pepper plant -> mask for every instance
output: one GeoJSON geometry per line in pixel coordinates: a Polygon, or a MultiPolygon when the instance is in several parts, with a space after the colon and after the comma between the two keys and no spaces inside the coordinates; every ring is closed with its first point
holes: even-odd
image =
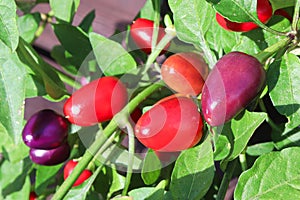
{"type": "Polygon", "coordinates": [[[204,199],[298,199],[300,195],[299,187],[300,141],[300,85],[299,16],[300,0],[167,0],[147,0],[144,6],[124,31],[117,30],[115,35],[107,37],[93,31],[95,13],[92,9],[77,26],[72,23],[78,7],[84,1],[76,0],[45,0],[27,1],[0,0],[0,9],[0,199],[121,199],[154,200],[189,199],[193,200],[204,199]],[[34,45],[45,29],[48,24],[60,43],[48,53],[59,67],[54,67],[46,61],[34,45]],[[61,111],[46,108],[26,118],[24,114],[29,105],[25,103],[25,99],[41,97],[62,107],[61,111]],[[33,12],[32,8],[41,3],[48,4],[51,9],[49,13],[33,12]]]}

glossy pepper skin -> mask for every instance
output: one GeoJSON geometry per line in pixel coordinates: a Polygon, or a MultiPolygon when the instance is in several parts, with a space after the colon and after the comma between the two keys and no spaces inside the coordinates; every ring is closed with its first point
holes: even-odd
{"type": "MultiPolygon", "coordinates": [[[[218,13],[216,13],[216,19],[219,25],[225,29],[226,30],[238,32],[247,32],[255,29],[259,27],[258,25],[253,22],[243,22],[241,23],[237,22],[233,22],[227,19],[218,13]]],[[[267,23],[272,16],[273,14],[273,10],[269,0],[257,0],[257,16],[260,21],[265,24],[267,23]]]]}
{"type": "Polygon", "coordinates": [[[197,53],[189,52],[178,53],[174,54],[166,59],[162,65],[161,69],[161,73],[163,81],[172,89],[179,93],[186,95],[191,95],[195,96],[201,93],[204,83],[209,71],[208,66],[201,55],[197,53]]]}
{"type": "MultiPolygon", "coordinates": [[[[69,160],[71,161],[68,161],[64,168],[63,175],[64,173],[64,180],[68,179],[67,178],[72,172],[75,167],[78,163],[78,161],[73,160],[69,160]]],[[[73,185],[74,186],[72,187],[77,186],[81,184],[86,180],[92,175],[92,172],[89,170],[85,169],[80,175],[77,179],[73,185]]]]}
{"type": "Polygon", "coordinates": [[[31,148],[29,154],[30,158],[33,162],[37,164],[42,165],[50,166],[59,164],[67,160],[70,155],[70,147],[67,142],[64,144],[56,148],[48,150],[41,149],[37,149],[31,148]]]}
{"type": "Polygon", "coordinates": [[[231,52],[220,59],[216,64],[210,73],[205,83],[202,93],[201,102],[202,100],[202,110],[204,118],[209,125],[214,126],[219,126],[229,121],[245,108],[260,92],[265,84],[266,74],[260,62],[254,57],[241,52],[231,52]]]}
{"type": "Polygon", "coordinates": [[[37,196],[35,192],[30,192],[29,199],[30,200],[37,200],[37,196]]]}
{"type": "Polygon", "coordinates": [[[66,142],[68,134],[68,121],[62,116],[58,114],[53,110],[45,109],[47,110],[42,110],[36,113],[32,116],[30,118],[27,122],[22,132],[22,138],[25,144],[31,148],[44,149],[52,149],[57,147],[66,142]]]}
{"type": "Polygon", "coordinates": [[[138,121],[135,127],[135,135],[141,143],[147,147],[152,149],[156,151],[167,152],[174,152],[183,150],[191,147],[197,144],[201,138],[202,134],[203,122],[197,107],[193,100],[189,98],[182,96],[171,96],[161,100],[145,113],[142,116],[138,121]]]}
{"type": "MultiPolygon", "coordinates": [[[[150,20],[143,18],[137,18],[132,24],[130,28],[130,33],[133,40],[137,46],[147,54],[151,54],[152,38],[154,22],[151,20],[150,20]]],[[[164,28],[163,29],[160,25],[159,27],[157,41],[157,43],[164,37],[165,33],[164,28]]],[[[163,50],[161,53],[162,55],[167,50],[170,45],[170,42],[163,50]]]]}
{"type": "Polygon", "coordinates": [[[117,113],[126,105],[128,97],[127,91],[125,86],[118,78],[110,76],[106,76],[95,80],[89,83],[73,93],[69,99],[65,102],[64,107],[64,113],[66,117],[70,122],[79,126],[89,126],[112,119],[115,114],[117,113]]]}

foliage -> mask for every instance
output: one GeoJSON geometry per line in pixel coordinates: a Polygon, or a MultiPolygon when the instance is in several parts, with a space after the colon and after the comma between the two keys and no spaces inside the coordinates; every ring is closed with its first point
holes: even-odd
{"type": "MultiPolygon", "coordinates": [[[[294,18],[292,22],[280,15],[273,15],[267,24],[262,24],[257,17],[255,0],[168,0],[169,10],[164,10],[167,15],[161,16],[161,0],[148,0],[137,16],[153,20],[155,25],[164,24],[159,19],[164,17],[166,35],[148,55],[134,44],[128,30],[109,38],[92,31],[95,14],[93,7],[77,27],[72,23],[81,2],[77,0],[49,0],[25,1],[1,0],[0,5],[0,189],[0,199],[26,199],[33,190],[41,200],[54,193],[53,199],[112,199],[190,199],[223,199],[231,179],[237,176],[238,180],[233,199],[299,199],[300,121],[300,89],[299,12],[300,2],[293,0],[270,0],[273,10],[284,9],[294,18]],[[165,160],[155,154],[153,150],[143,147],[133,136],[133,131],[128,119],[129,114],[137,107],[145,111],[150,109],[157,101],[175,92],[160,82],[160,61],[176,52],[193,51],[202,54],[211,70],[222,56],[234,51],[240,51],[256,57],[263,65],[267,75],[264,90],[241,112],[223,126],[212,127],[205,123],[202,139],[196,146],[171,155],[165,160]],[[80,88],[85,84],[103,76],[116,76],[127,85],[129,97],[127,106],[111,120],[91,127],[70,126],[68,142],[72,148],[70,159],[79,158],[79,163],[67,181],[63,180],[62,170],[64,163],[53,166],[44,166],[33,163],[29,157],[29,148],[22,142],[22,131],[26,122],[24,115],[26,107],[25,99],[40,97],[57,104],[62,105],[72,92],[80,88]],[[51,24],[51,29],[60,43],[49,52],[53,60],[61,66],[59,70],[46,62],[32,44],[39,37],[47,24],[51,24]],[[216,12],[234,22],[255,22],[261,27],[248,32],[233,32],[222,29],[215,19],[216,12]],[[79,186],[71,188],[73,182],[86,167],[94,172],[88,180],[79,186]],[[51,9],[49,13],[32,12],[32,8],[40,3],[48,3],[51,9]],[[171,41],[168,51],[163,55],[159,55],[161,50],[171,41]],[[24,12],[18,15],[17,10],[24,12]]],[[[193,99],[201,112],[201,94],[193,99]]]]}

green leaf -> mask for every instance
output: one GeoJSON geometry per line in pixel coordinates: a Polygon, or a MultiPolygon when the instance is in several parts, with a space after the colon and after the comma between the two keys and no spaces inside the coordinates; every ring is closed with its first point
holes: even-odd
{"type": "Polygon", "coordinates": [[[181,153],[177,160],[171,177],[170,190],[172,194],[174,199],[201,199],[206,193],[210,187],[212,183],[214,175],[214,167],[213,154],[210,137],[207,137],[203,143],[193,148],[188,149],[181,153]]]}
{"type": "Polygon", "coordinates": [[[25,13],[25,14],[30,12],[34,6],[38,3],[39,3],[40,0],[30,1],[15,0],[16,4],[18,8],[19,9],[25,13]]]}
{"type": "Polygon", "coordinates": [[[262,30],[262,29],[259,29],[259,28],[244,34],[242,36],[241,34],[240,40],[236,43],[235,44],[231,50],[232,51],[238,51],[243,52],[250,55],[254,55],[260,52],[261,50],[266,48],[268,44],[266,43],[265,36],[262,30]]]}
{"type": "Polygon", "coordinates": [[[118,173],[116,169],[115,170],[115,166],[111,165],[113,166],[109,166],[112,168],[111,175],[112,173],[112,180],[110,186],[108,195],[111,196],[116,192],[119,191],[124,188],[125,182],[125,177],[119,174],[118,173]]]}
{"type": "Polygon", "coordinates": [[[267,82],[269,89],[270,97],[275,107],[279,113],[286,116],[289,120],[286,126],[290,129],[297,127],[300,123],[300,82],[299,78],[300,72],[300,59],[295,55],[290,53],[283,56],[282,60],[275,61],[270,65],[269,70],[267,76],[268,77],[267,82]]]}
{"type": "Polygon", "coordinates": [[[19,195],[19,190],[23,190],[24,193],[27,189],[27,191],[29,195],[29,191],[30,187],[29,187],[27,174],[30,169],[31,169],[32,163],[28,157],[27,158],[18,162],[13,163],[6,160],[1,164],[0,173],[0,183],[2,190],[2,196],[6,199],[5,197],[10,197],[14,195],[19,195]],[[24,186],[25,185],[29,188],[23,188],[24,186]]]}
{"type": "Polygon", "coordinates": [[[22,141],[21,141],[17,144],[9,145],[5,145],[3,148],[3,156],[9,161],[14,163],[24,159],[24,158],[28,157],[29,153],[29,147],[25,145],[26,144],[22,141]]]}
{"type": "Polygon", "coordinates": [[[159,178],[162,166],[160,161],[153,150],[148,150],[148,151],[144,159],[141,176],[143,180],[146,185],[150,185],[156,182],[158,179],[159,178]]]}
{"type": "Polygon", "coordinates": [[[58,164],[60,165],[51,166],[47,166],[37,165],[36,169],[35,186],[35,192],[39,195],[43,193],[49,185],[54,183],[55,181],[55,177],[61,168],[62,168],[63,164],[58,164]]]}
{"type": "Polygon", "coordinates": [[[131,196],[133,199],[144,200],[154,191],[155,187],[139,187],[141,188],[134,189],[128,192],[129,196],[131,196]]]}
{"type": "Polygon", "coordinates": [[[9,134],[3,125],[0,122],[0,139],[1,137],[0,144],[0,153],[2,153],[4,146],[11,146],[13,143],[13,141],[9,134]]]}
{"type": "Polygon", "coordinates": [[[24,111],[25,89],[24,90],[26,71],[24,70],[24,66],[20,61],[16,53],[12,53],[8,47],[6,47],[0,40],[0,98],[1,102],[0,107],[0,122],[4,127],[7,132],[16,144],[20,142],[23,121],[24,111]]]}
{"type": "Polygon", "coordinates": [[[59,99],[63,97],[63,96],[67,94],[64,83],[62,82],[52,66],[44,61],[32,47],[32,46],[27,43],[21,38],[20,37],[20,41],[19,46],[17,50],[18,55],[21,61],[27,66],[26,68],[28,72],[28,73],[32,73],[38,77],[40,79],[42,79],[45,89],[50,96],[54,99],[59,99]]]}
{"type": "Polygon", "coordinates": [[[41,19],[40,13],[32,13],[21,16],[17,19],[18,27],[20,33],[20,37],[21,37],[28,43],[34,42],[33,41],[35,37],[35,33],[37,30],[39,26],[41,19]]]}
{"type": "MultiPolygon", "coordinates": [[[[254,55],[260,52],[264,49],[274,44],[283,39],[284,39],[285,36],[279,36],[269,32],[260,28],[244,33],[240,34],[240,40],[237,42],[235,42],[235,46],[230,50],[233,51],[241,51],[248,54],[253,55],[254,55]]],[[[278,31],[285,32],[289,32],[290,30],[290,24],[289,20],[286,19],[281,16],[274,15],[268,23],[268,26],[273,29],[278,31]]]]}
{"type": "Polygon", "coordinates": [[[0,5],[0,40],[6,45],[14,52],[17,47],[19,39],[19,34],[17,24],[16,6],[15,1],[9,0],[1,0],[0,5]]]}
{"type": "Polygon", "coordinates": [[[253,145],[247,147],[246,153],[249,155],[254,156],[259,156],[263,154],[268,153],[272,151],[273,151],[274,147],[274,143],[272,142],[264,142],[266,143],[261,143],[253,145]]]}
{"type": "Polygon", "coordinates": [[[71,23],[73,19],[75,13],[80,3],[80,0],[63,0],[65,1],[57,0],[49,0],[50,6],[54,13],[54,15],[56,18],[65,22],[71,23]]]}
{"type": "MultiPolygon", "coordinates": [[[[31,185],[30,178],[28,175],[25,179],[25,181],[23,185],[18,185],[23,187],[19,188],[17,188],[17,190],[15,192],[11,193],[5,197],[5,200],[16,200],[23,199],[25,195],[26,196],[29,196],[30,192],[30,187],[31,185]]],[[[21,184],[20,182],[17,184],[21,184]]]]}
{"type": "Polygon", "coordinates": [[[132,190],[128,192],[128,195],[134,199],[143,200],[152,200],[163,199],[165,193],[165,189],[166,185],[167,184],[165,180],[163,180],[155,187],[140,187],[132,190]]]}
{"type": "Polygon", "coordinates": [[[165,192],[163,200],[173,200],[173,199],[172,195],[170,191],[166,191],[168,192],[165,192]]]}
{"type": "Polygon", "coordinates": [[[216,58],[214,54],[210,49],[207,41],[205,38],[206,33],[210,28],[213,20],[206,20],[215,18],[215,12],[209,3],[205,1],[193,0],[179,0],[175,1],[169,0],[168,2],[173,14],[176,32],[179,39],[185,42],[194,44],[195,46],[200,47],[203,51],[209,65],[212,68],[216,62],[216,58]]]}
{"type": "Polygon", "coordinates": [[[295,0],[284,0],[286,1],[278,0],[269,0],[272,5],[272,7],[274,11],[278,9],[283,8],[290,7],[295,5],[295,0]]]}
{"type": "Polygon", "coordinates": [[[68,59],[72,57],[72,55],[68,52],[66,51],[64,47],[60,45],[57,45],[53,47],[51,51],[51,56],[57,63],[61,65],[63,69],[70,73],[74,75],[78,75],[80,72],[78,71],[78,67],[71,64],[71,61],[68,59]]]}
{"type": "Polygon", "coordinates": [[[141,9],[139,13],[139,17],[142,18],[148,19],[154,21],[155,13],[155,11],[153,5],[152,0],[147,0],[144,5],[141,9]]]}
{"type": "Polygon", "coordinates": [[[219,135],[219,136],[216,142],[215,147],[214,156],[214,160],[219,161],[217,160],[221,160],[227,157],[230,153],[231,145],[227,137],[223,135],[219,135]]]}
{"type": "MultiPolygon", "coordinates": [[[[286,18],[282,16],[278,15],[273,15],[272,17],[267,24],[271,28],[278,31],[285,32],[291,31],[291,22],[286,18]]],[[[279,40],[284,38],[286,36],[282,36],[278,38],[278,35],[274,35],[274,34],[267,31],[263,29],[263,31],[265,35],[265,39],[268,44],[274,43],[279,40]],[[273,40],[273,42],[270,41],[273,40]]],[[[262,40],[261,42],[263,42],[262,40]]]]}
{"type": "Polygon", "coordinates": [[[216,2],[215,1],[214,7],[217,11],[219,13],[223,16],[227,18],[231,21],[238,22],[247,22],[251,21],[255,22],[259,21],[259,20],[256,13],[257,9],[257,1],[234,0],[233,0],[224,0],[216,2]]]}
{"type": "Polygon", "coordinates": [[[95,182],[94,186],[96,191],[102,194],[102,196],[106,196],[107,199],[111,199],[110,198],[114,193],[123,189],[125,184],[125,177],[119,174],[118,173],[114,165],[107,165],[109,166],[105,166],[95,181],[95,182]]]}
{"type": "Polygon", "coordinates": [[[104,200],[104,198],[98,193],[92,190],[87,194],[86,200],[104,200]]]}
{"type": "Polygon", "coordinates": [[[47,93],[44,86],[43,81],[42,79],[34,74],[27,73],[25,83],[25,87],[26,93],[25,91],[26,98],[30,98],[39,96],[43,96],[47,95],[47,93]]]}
{"type": "Polygon", "coordinates": [[[286,128],[286,127],[281,130],[283,131],[273,131],[272,134],[272,138],[275,143],[274,145],[276,148],[276,149],[280,150],[284,148],[295,146],[300,146],[300,128],[299,126],[293,129],[286,128]]]}
{"type": "Polygon", "coordinates": [[[206,40],[211,49],[213,49],[217,54],[218,52],[219,58],[222,57],[223,53],[223,48],[225,53],[227,53],[231,52],[234,46],[239,43],[240,40],[242,35],[236,32],[226,30],[221,27],[214,18],[211,22],[210,27],[207,31],[205,35],[206,40]]]}
{"type": "Polygon", "coordinates": [[[73,26],[68,24],[53,24],[53,28],[56,35],[58,39],[64,48],[66,50],[72,55],[72,59],[68,58],[70,59],[70,63],[75,66],[80,67],[92,52],[92,48],[88,38],[85,32],[84,32],[78,27],[73,26]]]}
{"type": "Polygon", "coordinates": [[[152,193],[146,198],[144,199],[147,200],[152,200],[163,199],[165,191],[164,189],[165,189],[167,182],[164,180],[163,180],[154,188],[154,192],[153,190],[152,193]]]}
{"type": "Polygon", "coordinates": [[[111,199],[112,200],[132,200],[132,198],[128,196],[119,196],[121,195],[117,196],[111,199]]]}
{"type": "Polygon", "coordinates": [[[79,26],[84,32],[88,33],[92,31],[92,24],[95,18],[95,10],[93,10],[87,14],[80,23],[79,26]]]}
{"type": "Polygon", "coordinates": [[[231,129],[232,133],[229,132],[231,131],[225,131],[226,133],[225,132],[226,135],[231,134],[233,134],[227,138],[230,140],[232,148],[230,156],[226,158],[229,161],[235,159],[245,148],[246,147],[249,140],[253,134],[254,132],[260,125],[266,119],[267,115],[266,113],[262,113],[245,111],[241,119],[233,119],[231,122],[231,129]]]}
{"type": "Polygon", "coordinates": [[[249,199],[274,199],[276,196],[276,199],[298,199],[300,195],[300,167],[299,169],[300,161],[300,147],[294,147],[285,149],[280,152],[272,152],[261,156],[257,159],[252,167],[248,170],[242,173],[239,179],[237,186],[235,190],[234,196],[236,200],[249,199]]]}
{"type": "Polygon", "coordinates": [[[131,190],[128,194],[134,199],[143,200],[154,200],[163,199],[165,192],[166,182],[167,181],[163,180],[155,187],[142,187],[135,189],[131,190]]]}
{"type": "Polygon", "coordinates": [[[113,76],[123,74],[131,71],[132,70],[136,69],[136,63],[132,56],[118,43],[105,37],[95,33],[90,33],[89,37],[92,45],[95,56],[99,66],[103,72],[106,76],[113,76]]]}

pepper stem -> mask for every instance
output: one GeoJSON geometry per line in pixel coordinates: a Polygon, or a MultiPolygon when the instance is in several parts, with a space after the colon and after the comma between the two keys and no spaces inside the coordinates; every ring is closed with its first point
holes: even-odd
{"type": "Polygon", "coordinates": [[[256,57],[263,65],[267,60],[267,59],[271,57],[273,55],[279,50],[285,48],[291,43],[292,39],[289,37],[287,37],[268,47],[261,52],[255,55],[254,57],[256,57]]]}
{"type": "Polygon", "coordinates": [[[134,158],[135,148],[134,132],[132,127],[129,121],[127,121],[126,126],[128,134],[129,140],[129,149],[128,164],[126,177],[125,181],[125,185],[123,190],[122,192],[122,196],[126,196],[126,195],[128,191],[132,175],[133,167],[134,158]]]}

